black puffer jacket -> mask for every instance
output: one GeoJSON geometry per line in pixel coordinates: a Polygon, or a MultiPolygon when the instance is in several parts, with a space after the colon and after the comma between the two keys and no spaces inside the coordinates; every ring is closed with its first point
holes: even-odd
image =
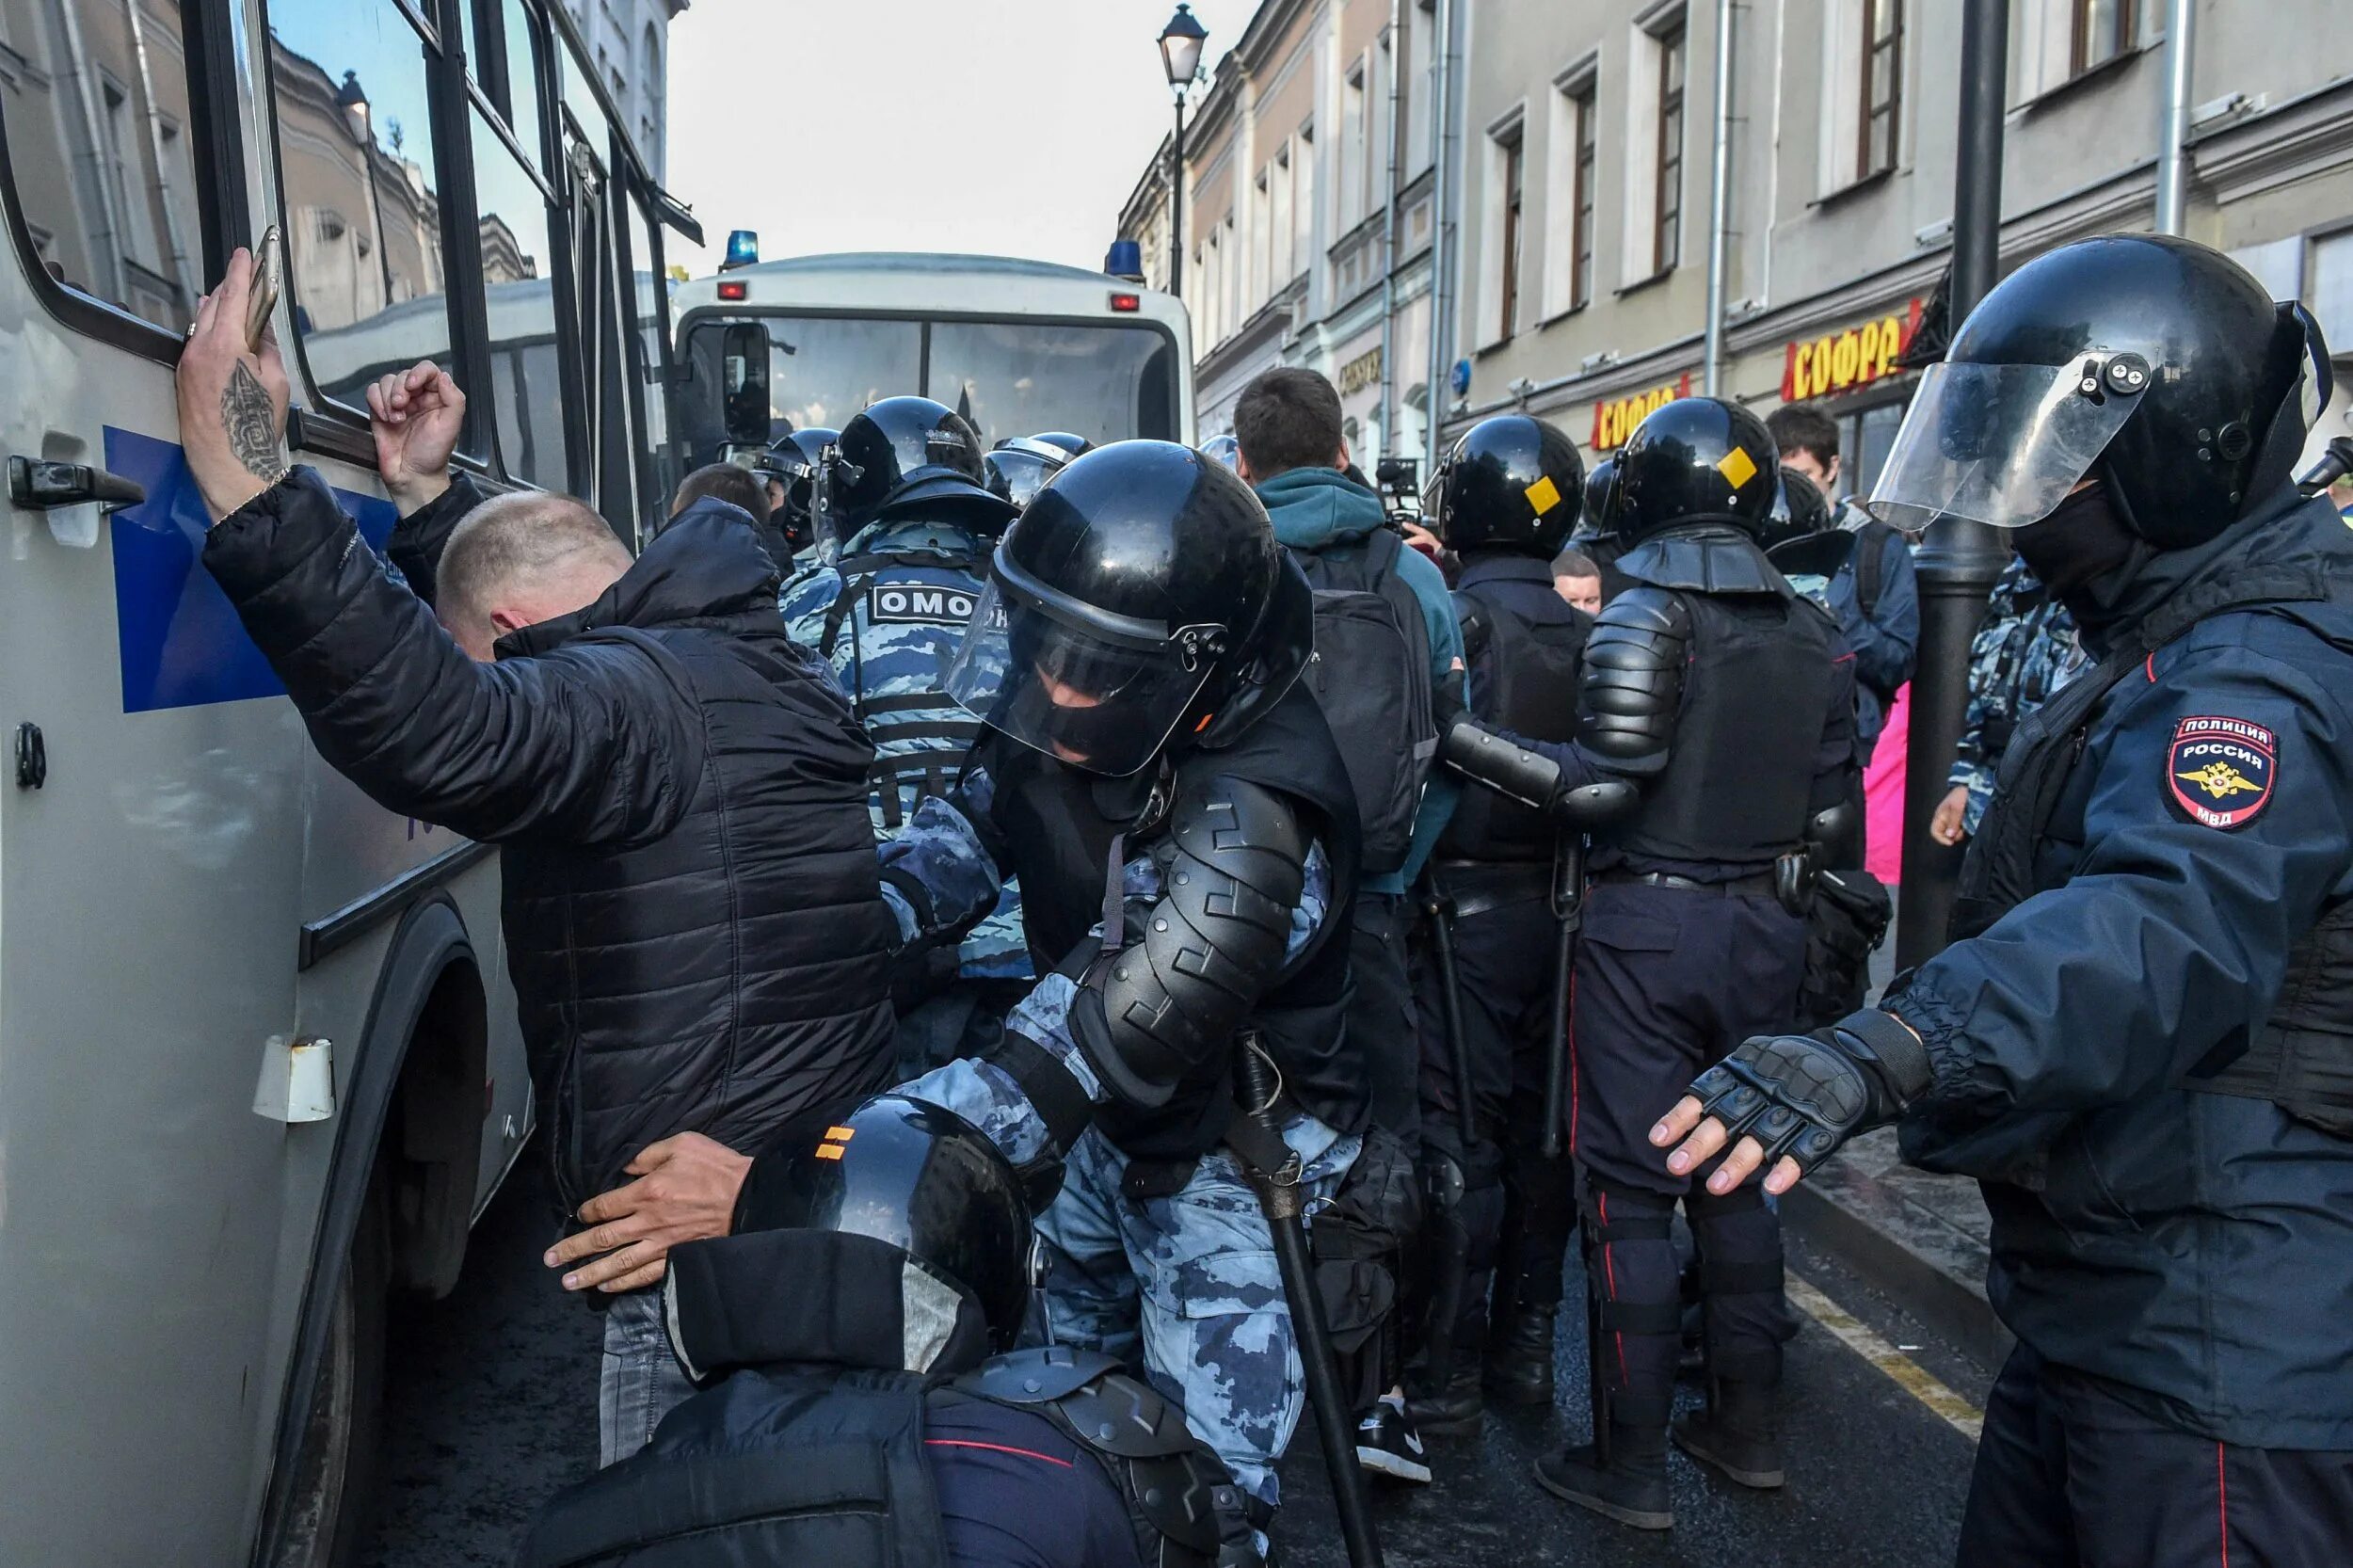
{"type": "MultiPolygon", "coordinates": [[[[323,757],[387,808],[503,845],[504,920],[511,974],[544,1103],[559,1190],[568,1208],[611,1184],[643,1145],[684,1129],[748,1148],[794,1114],[857,1099],[888,1082],[891,1032],[886,953],[896,928],[880,896],[865,793],[872,749],[823,670],[792,642],[775,607],[776,570],[742,512],[712,501],[689,510],[591,607],[502,638],[493,665],[471,662],[367,549],[315,473],[300,470],[212,530],[204,560],[293,696],[323,757]]],[[[414,585],[429,594],[441,543],[480,495],[463,482],[396,532],[392,552],[414,585]]]]}

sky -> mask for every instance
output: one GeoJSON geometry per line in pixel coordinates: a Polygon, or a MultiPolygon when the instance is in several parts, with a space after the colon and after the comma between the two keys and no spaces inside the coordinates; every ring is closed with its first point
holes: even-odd
{"type": "MultiPolygon", "coordinates": [[[[694,207],[709,244],[699,257],[674,236],[668,253],[697,277],[712,272],[730,229],[758,230],[763,259],[857,249],[952,250],[1020,256],[1099,268],[1125,202],[1174,118],[1156,40],[1175,0],[695,0],[670,25],[668,189],[694,207]]],[[[1203,61],[1211,67],[1241,38],[1257,0],[1193,0],[1193,10],[1210,33],[1203,61]]]]}

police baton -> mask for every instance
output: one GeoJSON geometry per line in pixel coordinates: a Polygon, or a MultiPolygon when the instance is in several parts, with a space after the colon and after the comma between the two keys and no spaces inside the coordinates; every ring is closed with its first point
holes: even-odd
{"type": "Polygon", "coordinates": [[[1434,955],[1440,982],[1440,1007],[1446,1048],[1458,1098],[1457,1117],[1466,1160],[1477,1140],[1476,1116],[1471,1070],[1465,1048],[1453,928],[1455,903],[1438,885],[1434,874],[1425,870],[1419,904],[1431,922],[1434,955]]]}
{"type": "Polygon", "coordinates": [[[1305,1221],[1301,1163],[1281,1137],[1279,1075],[1256,1031],[1240,1034],[1239,1073],[1244,1096],[1241,1119],[1228,1135],[1228,1143],[1242,1160],[1257,1190],[1271,1232],[1282,1288],[1287,1301],[1347,1552],[1353,1568],[1382,1568],[1383,1560],[1373,1523],[1367,1481],[1354,1449],[1353,1418],[1341,1392],[1339,1372],[1320,1295],[1316,1291],[1305,1221]]]}
{"type": "Polygon", "coordinates": [[[1569,1055],[1575,937],[1581,924],[1584,889],[1586,839],[1580,831],[1563,831],[1557,838],[1549,904],[1556,922],[1556,944],[1545,1072],[1542,1152],[1546,1160],[1557,1159],[1562,1151],[1569,1055]]]}

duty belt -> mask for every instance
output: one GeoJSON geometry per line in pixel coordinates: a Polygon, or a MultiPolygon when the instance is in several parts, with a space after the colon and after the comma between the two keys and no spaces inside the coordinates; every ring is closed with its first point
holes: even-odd
{"type": "Polygon", "coordinates": [[[1594,881],[1604,884],[1630,884],[1696,891],[1721,896],[1774,896],[1776,892],[1775,878],[1771,872],[1755,873],[1722,882],[1707,882],[1662,872],[1641,873],[1620,869],[1598,872],[1594,881]]]}

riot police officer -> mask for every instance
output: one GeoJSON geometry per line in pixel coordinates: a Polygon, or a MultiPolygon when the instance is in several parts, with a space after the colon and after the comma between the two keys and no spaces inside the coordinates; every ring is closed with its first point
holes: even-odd
{"type": "Polygon", "coordinates": [[[728,1238],[686,1243],[671,1252],[664,1303],[673,1352],[700,1391],[671,1411],[641,1451],[551,1501],[520,1549],[518,1568],[653,1560],[681,1568],[821,1562],[839,1568],[1246,1568],[1258,1560],[1231,1476],[1186,1428],[1181,1410],[1103,1354],[1063,1348],[1013,1351],[1031,1294],[1029,1195],[1004,1158],[977,1131],[945,1110],[886,1096],[792,1130],[750,1163],[728,1238]]]}
{"type": "Polygon", "coordinates": [[[839,542],[819,537],[819,481],[824,449],[840,440],[839,430],[814,426],[796,430],[777,439],[756,466],[765,478],[769,491],[769,521],[782,534],[794,559],[805,566],[815,563],[810,552],[830,548],[839,542]]]}
{"type": "MultiPolygon", "coordinates": [[[[884,398],[850,419],[834,443],[833,468],[817,478],[841,546],[837,559],[804,572],[785,585],[780,603],[794,639],[830,663],[876,747],[872,803],[878,837],[897,832],[923,796],[947,791],[981,727],[943,690],[947,671],[981,592],[987,551],[1015,511],[1011,502],[989,492],[980,437],[966,419],[929,398],[884,398]]],[[[1021,936],[1017,888],[1008,884],[999,906],[952,950],[940,949],[902,967],[898,1050],[904,1077],[993,1040],[997,1024],[1032,974],[1021,936]]]]}
{"type": "MultiPolygon", "coordinates": [[[[1480,1419],[1482,1345],[1488,1388],[1513,1403],[1549,1404],[1553,1392],[1553,1343],[1565,1249],[1576,1217],[1567,1164],[1544,1157],[1541,1114],[1557,987],[1566,982],[1552,907],[1559,829],[1549,819],[1485,791],[1469,791],[1457,805],[1426,877],[1436,962],[1420,965],[1416,986],[1422,1044],[1421,1126],[1434,1227],[1433,1309],[1454,1308],[1453,1321],[1430,1326],[1423,1392],[1414,1410],[1425,1429],[1441,1434],[1467,1431],[1480,1419]]],[[[1577,522],[1585,477],[1574,441],[1545,421],[1512,413],[1478,423],[1451,448],[1432,492],[1433,526],[1462,565],[1453,600],[1468,662],[1467,698],[1475,717],[1516,733],[1556,742],[1573,739],[1582,650],[1593,618],[1571,607],[1554,588],[1551,563],[1577,522]]]]}
{"type": "Polygon", "coordinates": [[[1908,1160],[1979,1177],[1993,1219],[1990,1295],[2019,1344],[1991,1395],[1957,1559],[1961,1562],[2341,1563],[2353,1510],[2353,1375],[2343,1304],[2353,1298],[2353,866],[2344,849],[2353,826],[2353,563],[2334,512],[2289,482],[2311,412],[2328,402],[2327,358],[2310,320],[2219,253],[2180,239],[2135,234],[2079,241],[2027,263],[1986,296],[1924,377],[1874,497],[1896,520],[1948,513],[2008,528],[2023,560],[2068,606],[2096,663],[2018,725],[1963,870],[1950,947],[1895,984],[1880,1003],[1807,1036],[1753,1039],[1701,1078],[1653,1135],[1684,1171],[1737,1139],[1710,1185],[1736,1184],[1769,1161],[1769,1191],[1784,1191],[1856,1130],[1900,1118],[1908,1160]]]}
{"type": "MultiPolygon", "coordinates": [[[[1638,808],[1599,837],[1577,962],[1568,1141],[1578,1170],[1596,1337],[1595,1441],[1538,1464],[1538,1480],[1557,1496],[1639,1528],[1672,1527],[1665,1453],[1681,1326],[1676,1256],[1668,1227],[1681,1199],[1698,1249],[1711,1391],[1708,1412],[1674,1424],[1678,1444],[1742,1485],[1777,1488],[1784,1480],[1774,1418],[1782,1344],[1793,1329],[1783,1292],[1779,1223],[1755,1192],[1695,1188],[1644,1136],[1689,1064],[1712,1060],[1733,1040],[1792,1017],[1805,961],[1801,910],[1809,844],[1834,831],[1853,766],[1851,690],[1830,616],[1790,587],[1756,547],[1775,492],[1775,451],[1761,420],[1736,405],[1699,397],[1656,409],[1617,455],[1603,523],[1627,543],[1616,565],[1634,584],[1606,604],[1586,645],[1577,739],[1565,744],[1527,743],[1560,776],[1532,798],[1603,778],[1638,786],[1638,808]]],[[[1477,776],[1500,749],[1474,724],[1451,730],[1440,755],[1477,776]]]]}
{"type": "Polygon", "coordinates": [[[1073,457],[1092,449],[1092,443],[1078,436],[1062,432],[1048,432],[1033,436],[1011,438],[1001,440],[984,456],[987,489],[1018,509],[1025,506],[1053,475],[1073,457]]]}

